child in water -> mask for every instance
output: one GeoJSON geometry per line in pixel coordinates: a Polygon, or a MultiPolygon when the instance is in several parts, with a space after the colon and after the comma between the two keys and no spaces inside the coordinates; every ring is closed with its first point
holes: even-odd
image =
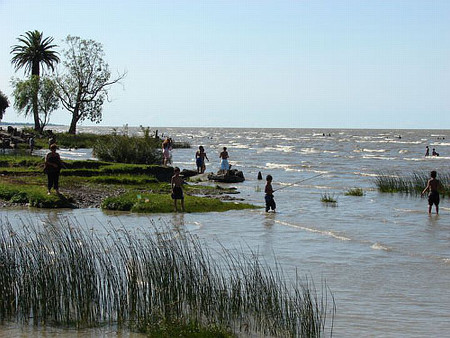
{"type": "Polygon", "coordinates": [[[183,212],[185,211],[184,206],[184,199],[182,187],[183,182],[183,178],[180,175],[180,170],[177,166],[174,169],[174,176],[172,176],[171,180],[171,184],[172,192],[171,196],[174,202],[174,208],[177,213],[178,209],[177,200],[181,200],[181,207],[183,212]]]}
{"type": "Polygon", "coordinates": [[[422,190],[421,196],[423,196],[429,189],[428,202],[429,206],[428,211],[429,214],[431,214],[433,203],[435,206],[437,215],[439,212],[439,201],[440,203],[439,189],[441,184],[439,180],[436,179],[437,173],[437,172],[433,170],[430,174],[430,178],[427,183],[427,185],[423,191],[422,190]]]}
{"type": "Polygon", "coordinates": [[[274,213],[275,212],[276,206],[276,204],[274,200],[273,193],[274,191],[272,187],[272,179],[273,179],[271,175],[267,175],[266,179],[265,192],[266,212],[269,212],[270,209],[272,209],[274,213]]]}

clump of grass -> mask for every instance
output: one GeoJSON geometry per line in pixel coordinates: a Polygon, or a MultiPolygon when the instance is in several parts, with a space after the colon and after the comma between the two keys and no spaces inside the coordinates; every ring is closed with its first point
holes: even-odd
{"type": "Polygon", "coordinates": [[[337,204],[337,200],[333,197],[335,196],[328,193],[326,193],[321,195],[321,202],[326,203],[333,204],[337,204]]]}
{"type": "Polygon", "coordinates": [[[335,309],[334,305],[329,309],[329,292],[325,285],[320,296],[311,282],[302,282],[298,276],[294,283],[290,283],[278,268],[274,271],[265,265],[261,264],[253,252],[251,258],[239,252],[225,251],[216,253],[219,259],[212,258],[211,249],[205,249],[198,239],[188,234],[165,227],[133,233],[123,228],[117,230],[104,225],[107,236],[100,236],[94,231],[82,231],[80,226],[73,220],[67,220],[57,224],[48,223],[43,226],[24,224],[22,229],[15,229],[5,220],[1,218],[0,223],[0,320],[15,321],[40,325],[74,325],[78,327],[113,324],[144,332],[151,336],[192,336],[199,331],[214,337],[228,337],[230,333],[263,336],[319,337],[331,332],[335,309]],[[331,328],[328,322],[331,314],[331,328]]]}
{"type": "Polygon", "coordinates": [[[354,188],[347,190],[345,193],[346,196],[364,196],[364,192],[362,188],[354,188]]]}
{"type": "MultiPolygon", "coordinates": [[[[408,194],[420,194],[425,187],[430,176],[430,172],[414,172],[403,176],[396,173],[381,173],[376,177],[375,184],[380,192],[395,193],[400,192],[408,194]]],[[[441,192],[443,196],[450,196],[450,173],[444,173],[438,173],[438,179],[440,180],[442,187],[441,192]]]]}

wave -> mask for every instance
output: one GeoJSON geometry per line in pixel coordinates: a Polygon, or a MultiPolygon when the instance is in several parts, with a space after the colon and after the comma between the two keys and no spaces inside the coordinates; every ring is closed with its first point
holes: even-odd
{"type": "Polygon", "coordinates": [[[380,153],[388,151],[385,149],[369,149],[363,148],[362,151],[365,152],[369,152],[369,153],[373,152],[380,153]]]}
{"type": "Polygon", "coordinates": [[[377,242],[378,243],[375,243],[370,247],[375,250],[392,251],[392,249],[377,242]]]}
{"type": "Polygon", "coordinates": [[[310,232],[328,236],[337,239],[344,241],[350,241],[351,239],[347,237],[337,234],[332,231],[326,230],[321,230],[317,229],[290,223],[284,221],[276,220],[274,222],[291,227],[297,228],[303,230],[310,232]]]}
{"type": "Polygon", "coordinates": [[[356,175],[357,175],[365,177],[377,177],[381,176],[379,174],[371,173],[355,172],[353,173],[356,175]]]}
{"type": "Polygon", "coordinates": [[[312,148],[301,148],[300,151],[300,153],[305,154],[312,154],[318,153],[322,152],[318,149],[312,148]]]}
{"type": "Polygon", "coordinates": [[[396,160],[397,158],[392,157],[388,157],[372,155],[365,155],[361,157],[364,159],[371,159],[388,160],[396,160]]]}
{"type": "Polygon", "coordinates": [[[266,168],[271,169],[282,169],[286,170],[295,165],[291,164],[287,164],[277,163],[272,163],[268,162],[267,164],[266,162],[266,168]]]}
{"type": "Polygon", "coordinates": [[[432,146],[450,146],[450,143],[442,142],[435,142],[430,145],[432,146]]]}

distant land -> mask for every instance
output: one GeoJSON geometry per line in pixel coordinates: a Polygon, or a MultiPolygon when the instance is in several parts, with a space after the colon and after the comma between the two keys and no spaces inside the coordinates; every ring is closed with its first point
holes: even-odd
{"type": "MultiPolygon", "coordinates": [[[[33,127],[34,125],[34,123],[30,123],[12,122],[0,122],[0,125],[4,125],[8,126],[9,125],[11,126],[16,125],[25,126],[29,126],[33,127]]],[[[57,124],[50,124],[52,123],[48,124],[47,123],[46,127],[49,126],[63,126],[65,125],[57,124]]]]}

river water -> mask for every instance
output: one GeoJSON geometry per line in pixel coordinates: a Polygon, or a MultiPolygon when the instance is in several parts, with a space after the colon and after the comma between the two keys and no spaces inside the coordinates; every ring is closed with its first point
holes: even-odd
{"type": "MultiPolygon", "coordinates": [[[[0,216],[13,222],[25,219],[38,222],[46,218],[75,217],[80,223],[95,227],[103,223],[124,224],[131,229],[148,227],[150,222],[163,222],[175,227],[182,227],[213,246],[217,241],[229,248],[247,248],[270,261],[274,256],[287,276],[294,276],[295,272],[313,279],[318,285],[324,279],[334,295],[337,309],[333,334],[337,337],[437,337],[447,335],[450,329],[450,207],[448,199],[441,199],[440,215],[427,215],[427,199],[416,196],[380,193],[376,190],[375,177],[379,172],[405,174],[435,170],[448,173],[450,162],[450,130],[356,130],[179,128],[159,128],[159,133],[170,136],[177,141],[187,141],[192,145],[192,149],[176,149],[172,150],[173,164],[182,168],[195,169],[195,149],[200,145],[204,146],[210,162],[206,162],[207,172],[217,171],[219,167],[219,153],[224,145],[228,148],[232,167],[243,171],[247,181],[235,185],[241,193],[237,196],[257,205],[264,205],[264,181],[257,181],[257,173],[272,174],[274,188],[287,187],[275,193],[278,213],[266,214],[263,209],[214,213],[186,213],[159,215],[111,214],[95,209],[63,210],[0,209],[0,216]],[[362,188],[365,194],[361,197],[345,196],[345,192],[352,188],[362,188]],[[333,205],[321,203],[321,196],[330,194],[338,202],[333,205]],[[440,153],[438,157],[424,157],[426,145],[440,153]],[[323,175],[297,184],[290,184],[319,174],[323,175]]],[[[90,150],[60,150],[61,156],[68,158],[91,158],[90,150]]],[[[81,132],[110,132],[109,128],[80,127],[81,132]]],[[[14,326],[3,330],[10,333],[21,329],[14,326]]],[[[129,132],[139,132],[138,128],[129,128],[129,132]]]]}

